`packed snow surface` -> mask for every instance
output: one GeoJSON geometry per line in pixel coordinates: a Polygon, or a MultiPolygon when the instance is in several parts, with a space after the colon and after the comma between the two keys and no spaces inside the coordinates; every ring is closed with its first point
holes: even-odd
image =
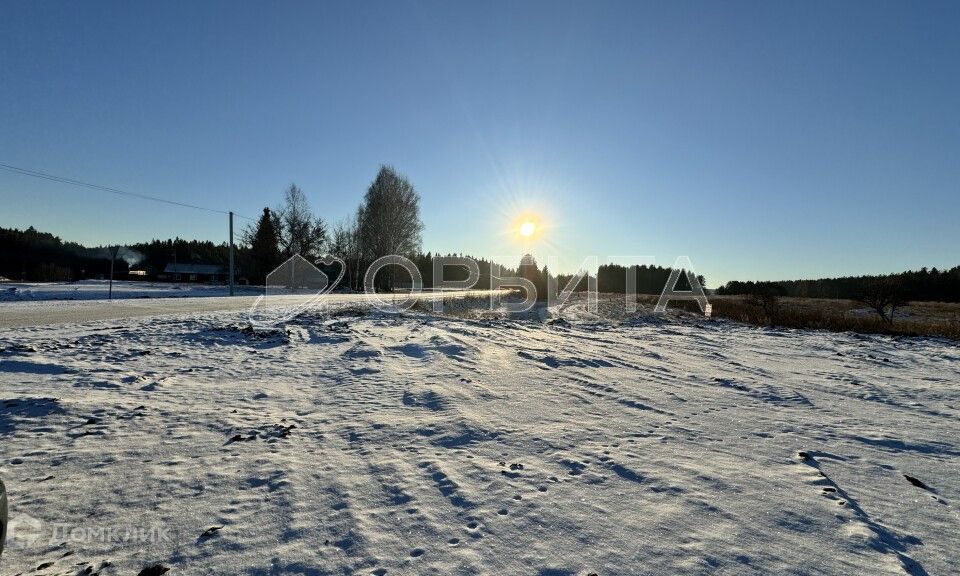
{"type": "Polygon", "coordinates": [[[11,518],[21,523],[0,560],[0,574],[136,574],[149,567],[175,574],[509,574],[538,576],[707,573],[948,574],[960,572],[960,350],[947,341],[762,329],[682,316],[625,316],[611,323],[572,313],[565,322],[534,314],[524,318],[434,315],[423,311],[394,315],[349,309],[301,316],[279,331],[260,333],[245,328],[243,313],[198,314],[0,329],[0,473],[8,488],[11,518]]]}
{"type": "MultiPolygon", "coordinates": [[[[135,281],[114,281],[111,288],[109,280],[84,280],[74,282],[0,283],[0,301],[92,300],[112,298],[117,299],[203,297],[229,296],[229,287],[225,285],[135,281]]],[[[256,294],[262,291],[262,287],[235,286],[235,294],[256,294]]]]}

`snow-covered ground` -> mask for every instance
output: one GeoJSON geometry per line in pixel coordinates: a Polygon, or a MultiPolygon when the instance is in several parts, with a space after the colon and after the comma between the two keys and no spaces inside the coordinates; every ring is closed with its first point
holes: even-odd
{"type": "Polygon", "coordinates": [[[610,323],[571,308],[566,323],[533,313],[520,320],[471,313],[461,305],[455,317],[417,311],[394,317],[349,307],[300,317],[278,333],[255,333],[243,327],[244,313],[209,313],[0,330],[0,471],[9,491],[11,517],[20,519],[12,544],[0,560],[0,574],[132,574],[159,564],[172,574],[531,574],[539,576],[708,573],[947,574],[960,572],[960,349],[946,341],[761,329],[683,316],[624,315],[610,323]]]}
{"type": "MultiPolygon", "coordinates": [[[[110,284],[108,280],[84,280],[73,282],[29,283],[0,283],[0,302],[7,301],[91,300],[107,299],[110,292],[110,284]]],[[[112,290],[112,299],[203,297],[229,296],[229,286],[219,285],[131,281],[122,281],[114,280],[112,290]]],[[[261,287],[235,286],[235,293],[252,295],[263,292],[261,287]]]]}

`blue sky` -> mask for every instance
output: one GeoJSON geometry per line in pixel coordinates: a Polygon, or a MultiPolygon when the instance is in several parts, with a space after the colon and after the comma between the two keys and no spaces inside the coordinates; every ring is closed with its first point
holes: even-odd
{"type": "MultiPolygon", "coordinates": [[[[317,212],[331,222],[350,215],[382,162],[407,175],[423,196],[424,250],[492,255],[556,253],[569,271],[586,255],[651,255],[664,266],[687,254],[712,287],[725,280],[816,277],[960,265],[960,73],[960,3],[612,2],[276,2],[6,2],[0,3],[0,162],[137,192],[256,216],[264,206],[275,206],[291,181],[303,188],[317,212]],[[533,246],[521,246],[505,229],[521,210],[539,213],[545,229],[533,246]]],[[[0,171],[0,227],[35,227],[88,244],[180,237],[226,240],[224,216],[123,198],[0,171]]]]}

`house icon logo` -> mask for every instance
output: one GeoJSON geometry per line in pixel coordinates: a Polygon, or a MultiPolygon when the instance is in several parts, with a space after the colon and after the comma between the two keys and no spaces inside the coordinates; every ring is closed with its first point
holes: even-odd
{"type": "Polygon", "coordinates": [[[248,319],[254,328],[271,328],[288,321],[302,313],[321,304],[324,297],[334,290],[344,276],[347,266],[341,258],[327,254],[312,262],[297,253],[277,267],[266,276],[264,294],[258,297],[248,312],[248,319]],[[329,268],[335,266],[338,271],[332,282],[329,268]]]}
{"type": "Polygon", "coordinates": [[[38,540],[41,536],[43,524],[42,521],[25,514],[20,514],[10,519],[8,526],[8,544],[11,549],[32,547],[38,540]]]}

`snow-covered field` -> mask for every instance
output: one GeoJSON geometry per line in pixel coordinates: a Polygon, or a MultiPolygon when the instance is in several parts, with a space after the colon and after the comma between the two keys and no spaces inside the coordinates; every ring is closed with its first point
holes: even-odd
{"type": "Polygon", "coordinates": [[[530,574],[543,576],[707,573],[948,574],[960,572],[960,349],[945,341],[760,329],[684,316],[628,316],[606,323],[570,309],[569,322],[472,316],[439,316],[420,311],[394,316],[346,308],[333,313],[303,315],[278,333],[256,334],[244,328],[241,311],[0,329],[0,474],[8,486],[12,519],[21,518],[11,547],[0,557],[0,574],[133,574],[158,564],[176,574],[530,574]]]}
{"type": "MultiPolygon", "coordinates": [[[[107,299],[110,294],[110,284],[108,280],[84,280],[73,282],[27,283],[0,283],[0,302],[7,301],[91,300],[107,299]]],[[[190,284],[132,281],[120,281],[114,280],[112,288],[112,299],[154,298],[207,297],[229,296],[229,287],[225,285],[190,284]]],[[[256,294],[262,292],[262,287],[235,286],[235,294],[256,294]]]]}

